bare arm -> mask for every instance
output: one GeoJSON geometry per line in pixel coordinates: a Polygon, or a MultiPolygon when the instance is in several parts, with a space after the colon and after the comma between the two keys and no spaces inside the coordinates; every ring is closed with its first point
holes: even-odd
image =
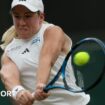
{"type": "Polygon", "coordinates": [[[62,30],[58,27],[54,26],[56,27],[52,27],[48,29],[45,33],[44,40],[45,38],[44,43],[44,44],[42,48],[40,56],[39,65],[37,73],[37,84],[44,83],[42,84],[46,84],[48,80],[50,72],[50,70],[57,58],[60,53],[61,53],[63,44],[64,44],[64,34],[62,30]]]}
{"type": "Polygon", "coordinates": [[[60,28],[56,26],[52,27],[50,27],[45,31],[44,38],[44,43],[42,47],[41,54],[40,52],[39,66],[37,72],[37,81],[35,95],[35,99],[40,100],[42,100],[49,96],[49,94],[44,92],[43,93],[43,89],[44,85],[46,85],[48,81],[50,74],[51,67],[53,66],[60,53],[61,53],[63,49],[62,45],[63,46],[65,41],[63,40],[65,40],[64,35],[64,33],[61,28],[60,28]]]}
{"type": "Polygon", "coordinates": [[[20,85],[20,78],[18,69],[15,64],[15,63],[12,62],[6,55],[5,53],[2,57],[2,67],[0,73],[2,81],[4,84],[6,88],[6,89],[11,91],[15,86],[20,85]]]}
{"type": "MultiPolygon", "coordinates": [[[[11,59],[9,59],[6,55],[5,53],[2,58],[2,67],[0,73],[1,78],[7,90],[11,91],[15,88],[21,86],[20,77],[20,75],[17,67],[14,62],[11,61],[11,59]]],[[[23,88],[19,91],[18,92],[16,95],[16,97],[12,97],[20,104],[25,105],[32,105],[32,104],[34,100],[30,92],[22,87],[23,88]]]]}

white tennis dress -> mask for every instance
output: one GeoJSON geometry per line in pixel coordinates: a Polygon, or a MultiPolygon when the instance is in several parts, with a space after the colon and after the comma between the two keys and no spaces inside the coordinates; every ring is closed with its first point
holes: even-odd
{"type": "MultiPolygon", "coordinates": [[[[38,67],[39,61],[39,56],[43,43],[44,40],[43,39],[44,32],[49,26],[53,26],[53,24],[45,23],[43,23],[41,28],[39,32],[36,34],[30,39],[26,40],[18,39],[14,38],[12,42],[7,46],[5,51],[7,52],[8,57],[12,59],[13,63],[14,61],[15,63],[19,69],[19,71],[21,76],[21,80],[22,84],[24,87],[32,92],[34,92],[35,88],[36,78],[36,71],[38,67]]],[[[55,90],[51,90],[51,95],[46,99],[42,101],[35,101],[33,105],[87,105],[90,99],[90,96],[88,94],[82,93],[75,93],[69,92],[65,90],[61,89],[53,89],[55,90]]],[[[60,54],[56,62],[52,68],[51,73],[50,79],[49,80],[53,79],[52,78],[56,73],[59,69],[62,63],[65,56],[64,54],[60,54]]],[[[71,63],[69,59],[69,66],[66,68],[69,73],[67,73],[67,76],[70,82],[70,85],[74,85],[75,87],[75,80],[72,69],[70,65],[71,63]]],[[[60,78],[59,81],[55,84],[62,84],[62,82],[60,78]]]]}

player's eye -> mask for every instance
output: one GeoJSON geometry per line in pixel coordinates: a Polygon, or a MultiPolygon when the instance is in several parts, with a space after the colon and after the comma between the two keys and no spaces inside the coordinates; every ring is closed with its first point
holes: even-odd
{"type": "Polygon", "coordinates": [[[26,14],[25,17],[28,18],[32,17],[32,15],[30,14],[26,14]]]}
{"type": "Polygon", "coordinates": [[[15,18],[20,19],[21,17],[22,16],[16,15],[14,15],[15,18]]]}

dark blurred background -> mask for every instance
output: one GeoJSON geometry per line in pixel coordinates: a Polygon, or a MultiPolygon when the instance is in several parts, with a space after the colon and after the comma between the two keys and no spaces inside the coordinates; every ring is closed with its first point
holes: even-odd
{"type": "MultiPolygon", "coordinates": [[[[49,22],[53,23],[62,27],[65,32],[72,38],[73,42],[74,43],[79,40],[86,37],[96,37],[102,40],[103,41],[105,41],[105,1],[103,0],[64,0],[44,0],[45,10],[45,20],[49,22]]],[[[3,33],[12,25],[12,21],[11,17],[9,13],[10,9],[11,0],[2,0],[2,1],[0,5],[0,14],[1,12],[0,21],[0,38],[1,38],[3,33]]],[[[90,105],[105,105],[105,100],[104,102],[105,96],[104,98],[105,89],[104,91],[105,85],[105,77],[102,82],[95,88],[91,91],[89,92],[91,96],[91,100],[89,104],[90,105]]],[[[10,98],[4,97],[6,98],[0,97],[0,105],[11,105],[9,99],[10,98]]],[[[0,84],[0,90],[3,90],[4,88],[3,84],[1,82],[0,84]]]]}

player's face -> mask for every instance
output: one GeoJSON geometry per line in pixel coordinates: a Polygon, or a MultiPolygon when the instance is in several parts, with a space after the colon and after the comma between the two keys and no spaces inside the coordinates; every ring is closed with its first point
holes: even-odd
{"type": "Polygon", "coordinates": [[[38,32],[44,19],[44,15],[42,13],[38,12],[33,12],[29,11],[26,7],[18,5],[18,7],[17,5],[14,9],[13,7],[12,14],[13,22],[15,26],[18,38],[19,37],[20,38],[27,39],[31,37],[36,33],[38,32]]]}

